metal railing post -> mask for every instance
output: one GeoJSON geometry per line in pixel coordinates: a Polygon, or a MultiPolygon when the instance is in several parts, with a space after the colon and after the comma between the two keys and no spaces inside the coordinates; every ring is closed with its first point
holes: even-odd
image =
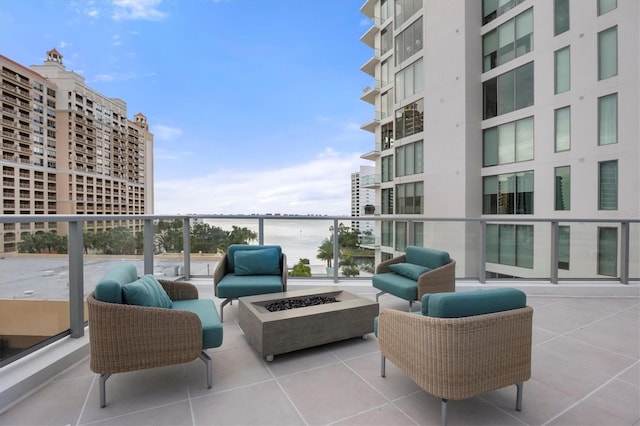
{"type": "Polygon", "coordinates": [[[83,221],[69,221],[68,249],[69,257],[69,303],[70,337],[77,338],[84,336],[84,306],[83,273],[84,269],[83,264],[83,221]]]}
{"type": "Polygon", "coordinates": [[[559,225],[558,221],[551,221],[551,230],[550,253],[550,282],[553,284],[558,284],[558,264],[559,242],[559,225]]]}
{"type": "Polygon", "coordinates": [[[620,280],[622,284],[629,284],[629,278],[630,258],[629,254],[630,248],[630,223],[627,221],[621,221],[621,261],[620,280]]]}
{"type": "Polygon", "coordinates": [[[144,245],[143,250],[143,264],[144,274],[153,274],[153,250],[154,246],[153,241],[154,241],[153,228],[153,219],[145,219],[143,225],[143,241],[144,245]]]}
{"type": "Polygon", "coordinates": [[[190,247],[190,218],[186,217],[183,220],[183,271],[185,280],[190,280],[190,254],[191,256],[190,247]]]}
{"type": "Polygon", "coordinates": [[[339,239],[338,219],[334,219],[333,236],[333,282],[338,284],[339,268],[339,244],[338,237],[339,239]]]}
{"type": "Polygon", "coordinates": [[[264,245],[264,218],[260,217],[258,221],[258,244],[260,245],[264,245]]]}
{"type": "Polygon", "coordinates": [[[480,245],[481,243],[480,252],[480,266],[479,275],[478,279],[481,284],[486,284],[486,243],[487,225],[486,221],[481,220],[480,223],[481,227],[480,234],[480,245]]]}

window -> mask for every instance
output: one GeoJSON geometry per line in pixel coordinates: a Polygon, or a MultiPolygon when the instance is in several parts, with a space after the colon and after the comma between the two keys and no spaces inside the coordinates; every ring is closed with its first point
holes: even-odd
{"type": "Polygon", "coordinates": [[[533,105],[534,103],[534,92],[533,88],[534,78],[534,64],[531,62],[522,66],[489,80],[483,82],[484,102],[483,118],[487,119],[533,105]]]}
{"type": "Polygon", "coordinates": [[[618,142],[617,137],[618,118],[617,103],[617,93],[616,93],[598,98],[598,127],[599,137],[598,144],[601,145],[613,144],[618,142]]]}
{"type": "Polygon", "coordinates": [[[617,8],[617,0],[598,0],[598,16],[602,15],[608,12],[617,8]]]}
{"type": "Polygon", "coordinates": [[[381,86],[383,87],[392,82],[392,78],[391,67],[392,58],[389,58],[381,63],[381,86]]]}
{"type": "Polygon", "coordinates": [[[405,251],[407,244],[407,222],[395,222],[395,250],[400,251],[405,251]]]}
{"type": "Polygon", "coordinates": [[[506,22],[483,36],[483,71],[487,71],[529,52],[533,49],[533,9],[529,9],[516,17],[506,22]]]}
{"type": "Polygon", "coordinates": [[[554,87],[554,93],[557,94],[570,90],[570,47],[568,46],[555,52],[555,64],[554,87]]]}
{"type": "Polygon", "coordinates": [[[380,8],[381,22],[387,21],[385,20],[389,18],[389,17],[391,13],[391,1],[383,0],[381,0],[380,4],[380,8]]]}
{"type": "Polygon", "coordinates": [[[525,0],[483,0],[483,17],[482,24],[484,25],[489,22],[500,16],[524,1],[525,0]]]}
{"type": "Polygon", "coordinates": [[[570,21],[569,0],[554,0],[554,34],[556,36],[569,30],[570,26],[570,21]]]}
{"type": "Polygon", "coordinates": [[[570,226],[558,226],[558,261],[557,263],[558,269],[569,270],[570,268],[570,226]]]}
{"type": "Polygon", "coordinates": [[[618,160],[599,162],[599,189],[598,206],[599,210],[617,210],[618,206],[618,160]]]}
{"type": "Polygon", "coordinates": [[[400,139],[423,131],[424,115],[424,103],[423,99],[421,99],[404,107],[396,111],[395,123],[396,133],[396,139],[400,139]]]}
{"type": "Polygon", "coordinates": [[[618,72],[617,67],[617,26],[613,27],[598,33],[598,79],[601,80],[616,76],[618,72]]]}
{"type": "Polygon", "coordinates": [[[525,172],[513,173],[483,177],[483,214],[534,214],[533,204],[534,200],[534,171],[527,171],[525,172]]]}
{"type": "Polygon", "coordinates": [[[381,158],[381,181],[384,182],[393,181],[393,156],[389,155],[381,158]]]}
{"type": "Polygon", "coordinates": [[[533,268],[533,225],[492,224],[487,224],[486,243],[486,261],[492,263],[528,268],[533,268]]]}
{"type": "Polygon", "coordinates": [[[533,133],[533,117],[529,117],[524,119],[519,120],[484,130],[483,135],[483,167],[529,160],[533,159],[534,136],[533,133]]]}
{"type": "Polygon", "coordinates": [[[385,188],[381,190],[382,214],[393,214],[393,188],[385,188]]]}
{"type": "Polygon", "coordinates": [[[396,74],[395,79],[395,89],[396,97],[395,102],[398,103],[407,98],[423,90],[423,59],[422,57],[396,74]]]}
{"type": "Polygon", "coordinates": [[[422,21],[422,17],[418,19],[403,31],[395,38],[395,51],[396,65],[400,64],[415,54],[422,49],[422,38],[423,32],[422,21]]]}
{"type": "Polygon", "coordinates": [[[381,94],[381,118],[383,119],[393,114],[393,89],[381,94]]]}
{"type": "Polygon", "coordinates": [[[424,223],[422,222],[414,222],[413,225],[413,245],[421,247],[424,247],[424,223]]]}
{"type": "Polygon", "coordinates": [[[399,27],[418,11],[422,6],[422,0],[395,0],[395,28],[399,27]]]}
{"type": "Polygon", "coordinates": [[[597,274],[612,277],[617,277],[617,243],[618,237],[617,232],[617,228],[611,227],[598,227],[597,274]]]}
{"type": "Polygon", "coordinates": [[[555,167],[555,211],[561,211],[570,210],[570,179],[571,171],[570,166],[555,167]]]}
{"type": "Polygon", "coordinates": [[[555,152],[569,151],[571,147],[571,115],[570,106],[560,108],[555,110],[555,137],[554,135],[555,143],[555,152]]]}
{"type": "Polygon", "coordinates": [[[396,214],[423,214],[423,182],[415,182],[406,184],[396,185],[396,214]]]}
{"type": "Polygon", "coordinates": [[[423,166],[424,162],[423,157],[423,141],[420,141],[402,146],[396,148],[395,154],[396,162],[396,175],[397,177],[415,174],[423,172],[423,166]]]}
{"type": "Polygon", "coordinates": [[[386,150],[392,148],[394,143],[393,122],[381,125],[381,132],[382,150],[386,150]]]}
{"type": "Polygon", "coordinates": [[[389,221],[381,221],[381,245],[384,246],[391,247],[393,240],[393,222],[389,221]]]}
{"type": "Polygon", "coordinates": [[[381,33],[381,55],[383,55],[391,49],[393,45],[393,39],[391,26],[388,26],[382,30],[381,33]]]}

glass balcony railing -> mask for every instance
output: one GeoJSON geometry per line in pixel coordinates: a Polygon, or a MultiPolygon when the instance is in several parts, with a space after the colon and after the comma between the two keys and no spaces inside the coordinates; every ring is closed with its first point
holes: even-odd
{"type": "Polygon", "coordinates": [[[61,336],[83,336],[87,315],[84,300],[104,273],[121,262],[132,262],[140,275],[151,274],[168,279],[212,278],[216,266],[230,243],[279,244],[287,256],[291,280],[325,280],[336,283],[343,280],[371,279],[376,263],[401,253],[408,244],[435,247],[448,251],[457,264],[456,275],[459,280],[475,280],[483,283],[488,280],[521,279],[568,285],[577,280],[627,283],[640,280],[640,219],[613,220],[497,218],[456,219],[423,217],[418,215],[353,217],[349,216],[212,215],[140,216],[118,215],[73,216],[51,215],[0,215],[0,233],[2,273],[0,277],[0,366],[42,346],[61,336]],[[351,228],[353,222],[374,221],[376,231],[359,234],[351,228]]]}

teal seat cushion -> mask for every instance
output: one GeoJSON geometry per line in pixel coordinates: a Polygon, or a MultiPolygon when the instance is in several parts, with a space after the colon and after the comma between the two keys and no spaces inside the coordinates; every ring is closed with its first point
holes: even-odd
{"type": "Polygon", "coordinates": [[[393,272],[376,274],[372,278],[372,283],[373,287],[406,300],[417,300],[417,281],[403,276],[393,272]]]}
{"type": "Polygon", "coordinates": [[[409,246],[405,248],[406,262],[409,263],[419,265],[433,269],[438,268],[447,264],[451,261],[449,253],[445,252],[445,251],[428,248],[413,246],[409,246]]]}
{"type": "Polygon", "coordinates": [[[243,275],[226,274],[223,278],[217,285],[216,289],[218,298],[236,298],[244,296],[263,294],[283,291],[282,277],[279,275],[243,275]]]}
{"type": "Polygon", "coordinates": [[[415,264],[409,263],[397,263],[389,265],[389,268],[391,271],[413,280],[418,280],[419,276],[431,270],[431,268],[415,264]]]}
{"type": "Polygon", "coordinates": [[[133,264],[123,263],[107,272],[101,279],[96,286],[94,295],[95,299],[103,302],[114,303],[123,303],[122,292],[122,285],[135,281],[138,277],[136,268],[133,264]]]}
{"type": "Polygon", "coordinates": [[[259,250],[271,248],[275,248],[278,254],[278,259],[280,259],[282,254],[282,250],[280,246],[276,245],[249,245],[233,244],[228,247],[227,252],[226,260],[227,264],[227,272],[232,274],[235,270],[235,253],[239,251],[246,251],[259,250]]]}
{"type": "Polygon", "coordinates": [[[203,349],[213,348],[221,346],[223,339],[223,328],[213,300],[209,299],[192,299],[188,300],[178,300],[173,302],[172,310],[182,310],[195,313],[199,318],[202,324],[203,340],[203,349]]]}
{"type": "Polygon", "coordinates": [[[234,256],[234,271],[235,275],[277,275],[281,274],[280,265],[280,253],[274,248],[265,248],[257,250],[245,250],[235,251],[234,256]]]}
{"type": "Polygon", "coordinates": [[[462,292],[455,292],[439,293],[424,295],[422,299],[421,310],[422,314],[426,316],[444,318],[455,318],[486,314],[491,313],[522,308],[526,306],[526,294],[520,290],[512,288],[497,288],[491,289],[462,292]]]}
{"type": "Polygon", "coordinates": [[[162,286],[153,275],[147,274],[137,280],[122,286],[123,299],[125,304],[163,308],[172,308],[172,302],[168,295],[162,286]]]}

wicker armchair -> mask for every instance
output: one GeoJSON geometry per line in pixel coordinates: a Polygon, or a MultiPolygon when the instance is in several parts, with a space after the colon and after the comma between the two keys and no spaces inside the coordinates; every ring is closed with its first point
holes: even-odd
{"type": "Polygon", "coordinates": [[[522,308],[457,318],[437,318],[388,309],[384,309],[380,312],[377,331],[379,347],[381,352],[381,376],[385,377],[385,358],[389,360],[427,392],[442,399],[441,418],[443,426],[447,424],[447,400],[463,400],[513,384],[517,385],[516,410],[521,411],[523,382],[531,377],[532,317],[533,309],[527,305],[522,308]]]}
{"type": "Polygon", "coordinates": [[[455,292],[455,272],[456,264],[455,260],[450,258],[448,253],[438,250],[413,246],[406,247],[406,253],[388,260],[384,261],[377,265],[372,281],[373,286],[381,291],[376,296],[376,302],[382,294],[388,293],[409,301],[409,310],[411,310],[413,302],[422,300],[423,295],[432,293],[455,292]],[[393,265],[406,265],[429,266],[430,270],[415,277],[408,277],[392,271],[393,265]]]}
{"type": "MultiPolygon", "coordinates": [[[[114,303],[103,302],[95,298],[95,291],[86,297],[89,315],[90,351],[90,367],[93,372],[100,374],[100,407],[106,406],[105,383],[111,374],[189,362],[199,358],[205,362],[207,370],[207,387],[212,388],[212,372],[211,359],[203,349],[203,328],[199,315],[185,310],[169,309],[114,303]]],[[[198,299],[198,292],[196,287],[189,283],[163,280],[158,280],[172,301],[198,299]]]]}

